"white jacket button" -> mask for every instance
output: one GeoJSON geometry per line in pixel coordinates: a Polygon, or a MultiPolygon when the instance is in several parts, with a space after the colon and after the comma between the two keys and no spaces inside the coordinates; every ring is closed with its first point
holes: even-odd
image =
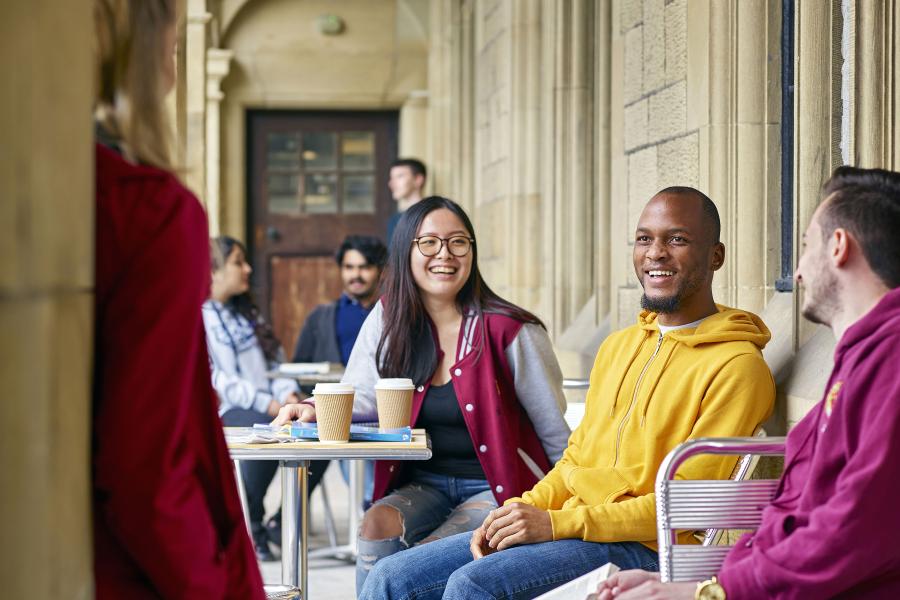
{"type": "Polygon", "coordinates": [[[466,403],[465,408],[467,412],[471,412],[474,410],[474,406],[471,404],[467,404],[466,403]]]}
{"type": "Polygon", "coordinates": [[[479,451],[484,454],[487,450],[487,446],[485,445],[480,445],[479,447],[479,451]]]}
{"type": "Polygon", "coordinates": [[[389,472],[394,472],[395,468],[394,464],[393,466],[392,464],[389,468],[389,472]]]}
{"type": "Polygon", "coordinates": [[[420,392],[420,393],[424,391],[424,387],[425,386],[421,385],[417,387],[417,391],[420,392]]]}
{"type": "Polygon", "coordinates": [[[454,370],[454,375],[458,377],[459,375],[460,377],[462,373],[461,369],[458,368],[454,370]]]}
{"type": "Polygon", "coordinates": [[[496,493],[502,493],[504,489],[502,485],[497,485],[495,488],[496,493]]]}

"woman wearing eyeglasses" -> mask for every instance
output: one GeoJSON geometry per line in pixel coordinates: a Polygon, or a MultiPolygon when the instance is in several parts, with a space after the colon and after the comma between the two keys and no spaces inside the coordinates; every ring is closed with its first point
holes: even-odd
{"type": "MultiPolygon", "coordinates": [[[[382,298],[363,325],[343,378],[357,389],[353,420],[377,420],[373,388],[378,378],[410,377],[416,385],[411,422],[428,430],[432,443],[433,459],[419,464],[379,460],[375,468],[374,505],[367,511],[360,529],[357,565],[357,592],[378,560],[409,547],[477,528],[491,509],[531,488],[563,453],[570,431],[564,420],[565,401],[562,390],[562,376],[545,328],[537,317],[499,297],[486,285],[477,267],[477,245],[472,224],[460,206],[449,199],[432,196],[406,210],[392,239],[382,298]]],[[[314,407],[304,404],[284,407],[276,422],[314,418],[314,407]]]]}

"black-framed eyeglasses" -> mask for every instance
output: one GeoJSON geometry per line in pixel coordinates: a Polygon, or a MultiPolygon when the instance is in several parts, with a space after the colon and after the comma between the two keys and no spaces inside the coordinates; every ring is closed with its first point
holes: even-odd
{"type": "Polygon", "coordinates": [[[456,257],[462,257],[466,255],[470,252],[475,240],[466,236],[458,235],[444,239],[436,236],[421,236],[412,240],[417,246],[421,254],[426,257],[433,257],[440,253],[445,243],[450,254],[456,257]]]}

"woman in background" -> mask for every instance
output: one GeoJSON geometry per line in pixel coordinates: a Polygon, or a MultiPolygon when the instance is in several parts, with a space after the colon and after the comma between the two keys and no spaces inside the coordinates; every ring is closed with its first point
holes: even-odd
{"type": "MultiPolygon", "coordinates": [[[[222,236],[211,241],[212,281],[210,298],[204,303],[202,312],[212,369],[212,381],[219,398],[218,411],[224,425],[248,427],[258,423],[269,423],[283,405],[296,403],[300,401],[298,384],[293,379],[268,377],[267,372],[276,369],[283,360],[283,351],[271,328],[262,318],[249,293],[249,279],[252,269],[246,260],[246,248],[234,238],[222,236]]],[[[281,545],[280,511],[264,526],[264,497],[278,467],[277,461],[241,461],[241,468],[246,491],[250,524],[257,556],[261,561],[275,560],[267,544],[281,545]]],[[[311,461],[309,475],[309,491],[313,489],[322,476],[329,461],[311,461]]]]}
{"type": "Polygon", "coordinates": [[[96,597],[100,599],[199,598],[264,599],[262,582],[243,519],[210,379],[201,307],[208,293],[209,253],[206,214],[197,200],[178,180],[170,163],[164,98],[175,82],[176,0],[95,0],[97,72],[96,219],[95,370],[93,397],[93,526],[96,597]]]}

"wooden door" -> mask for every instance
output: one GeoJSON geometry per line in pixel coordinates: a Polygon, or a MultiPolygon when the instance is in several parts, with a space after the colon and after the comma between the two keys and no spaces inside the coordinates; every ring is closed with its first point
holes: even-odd
{"type": "Polygon", "coordinates": [[[253,269],[252,290],[260,307],[272,324],[290,359],[300,329],[310,311],[318,304],[335,300],[342,290],[334,253],[348,234],[374,235],[384,240],[387,221],[396,208],[387,187],[389,164],[396,156],[397,112],[335,112],[252,110],[247,113],[248,141],[248,243],[253,269]]]}

